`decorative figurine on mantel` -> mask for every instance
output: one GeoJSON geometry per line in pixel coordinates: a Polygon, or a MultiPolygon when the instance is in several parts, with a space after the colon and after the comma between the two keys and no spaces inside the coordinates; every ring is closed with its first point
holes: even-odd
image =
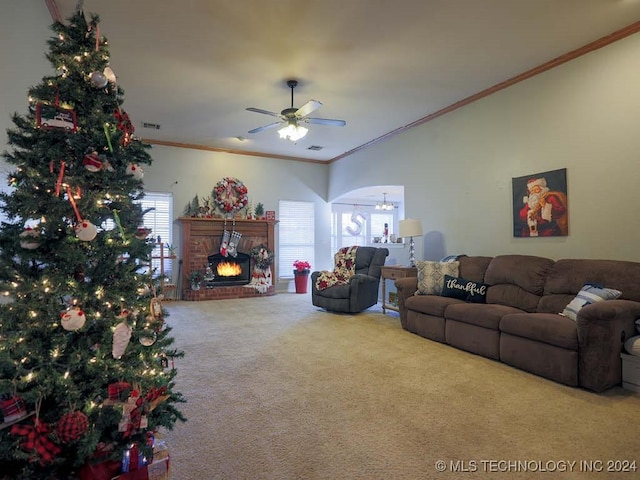
{"type": "Polygon", "coordinates": [[[254,201],[250,200],[247,205],[246,210],[246,219],[253,220],[257,219],[256,218],[254,201]]]}
{"type": "Polygon", "coordinates": [[[214,209],[213,209],[211,197],[204,197],[202,200],[202,204],[200,208],[200,212],[199,216],[202,218],[212,218],[214,209]]]}
{"type": "Polygon", "coordinates": [[[196,194],[192,200],[187,205],[184,210],[184,215],[187,217],[196,217],[199,215],[200,209],[200,203],[199,196],[196,194]]]}

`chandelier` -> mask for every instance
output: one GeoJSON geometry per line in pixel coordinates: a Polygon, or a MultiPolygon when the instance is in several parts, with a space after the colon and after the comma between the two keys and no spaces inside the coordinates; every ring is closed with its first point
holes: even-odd
{"type": "Polygon", "coordinates": [[[389,211],[394,209],[394,204],[391,202],[387,202],[386,197],[386,193],[383,193],[383,201],[382,203],[378,202],[375,207],[376,211],[377,210],[389,211]]]}
{"type": "Polygon", "coordinates": [[[304,137],[307,133],[308,129],[304,127],[299,125],[294,121],[289,121],[286,126],[278,130],[281,139],[288,139],[294,142],[304,137]]]}

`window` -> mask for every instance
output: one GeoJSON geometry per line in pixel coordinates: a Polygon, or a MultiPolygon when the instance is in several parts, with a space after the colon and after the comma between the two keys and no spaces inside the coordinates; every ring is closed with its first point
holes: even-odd
{"type": "Polygon", "coordinates": [[[397,234],[397,210],[383,213],[379,213],[373,206],[364,205],[336,204],[332,204],[332,253],[343,247],[355,245],[370,245],[374,244],[376,239],[381,239],[385,229],[384,224],[388,225],[388,235],[397,234]]]}
{"type": "MultiPolygon", "coordinates": [[[[143,218],[143,227],[151,229],[152,233],[152,237],[155,241],[159,236],[164,246],[164,255],[169,256],[167,245],[172,243],[173,197],[171,193],[155,192],[145,192],[144,198],[139,203],[143,211],[150,208],[154,209],[146,213],[143,218]]],[[[164,275],[171,279],[173,267],[173,260],[165,260],[164,265],[164,275]]],[[[160,258],[152,258],[152,267],[156,276],[160,274],[160,258]]],[[[108,230],[115,228],[115,222],[112,220],[108,220],[101,225],[101,229],[108,230]]],[[[160,257],[160,247],[158,243],[154,248],[152,253],[152,257],[160,257]]]]}
{"type": "Polygon", "coordinates": [[[279,201],[279,225],[278,274],[280,278],[293,278],[293,261],[298,260],[307,260],[313,267],[315,260],[315,246],[314,242],[315,234],[315,223],[314,206],[313,202],[279,201]]]}
{"type": "MultiPolygon", "coordinates": [[[[152,230],[152,235],[155,240],[159,237],[164,246],[164,256],[170,255],[166,246],[172,244],[172,239],[173,197],[171,193],[155,192],[145,192],[145,196],[140,202],[143,211],[150,208],[154,209],[145,214],[143,218],[143,226],[152,230]]],[[[165,276],[171,277],[173,264],[173,260],[165,260],[164,265],[164,270],[165,276]]],[[[160,259],[154,258],[152,261],[152,267],[158,275],[160,271],[160,259]]],[[[160,257],[160,246],[156,245],[151,256],[156,257],[160,257]]]]}

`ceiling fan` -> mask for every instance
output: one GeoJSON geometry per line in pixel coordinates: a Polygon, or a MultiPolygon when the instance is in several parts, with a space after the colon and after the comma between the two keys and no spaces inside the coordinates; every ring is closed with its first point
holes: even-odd
{"type": "Polygon", "coordinates": [[[291,90],[291,107],[285,109],[278,113],[251,107],[245,110],[272,116],[279,118],[279,121],[250,130],[248,134],[254,134],[283,125],[279,132],[281,138],[286,138],[295,142],[306,135],[308,129],[299,124],[303,123],[316,124],[334,126],[342,126],[346,125],[346,121],[333,119],[319,118],[312,118],[307,116],[322,106],[322,103],[316,100],[310,100],[299,108],[294,108],[294,89],[298,84],[298,80],[288,80],[287,85],[291,90]]]}

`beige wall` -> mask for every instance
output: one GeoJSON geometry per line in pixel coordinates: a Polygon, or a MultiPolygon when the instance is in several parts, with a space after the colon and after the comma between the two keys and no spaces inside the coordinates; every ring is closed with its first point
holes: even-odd
{"type": "Polygon", "coordinates": [[[405,183],[406,216],[421,218],[426,235],[418,247],[424,258],[437,258],[443,254],[462,253],[484,255],[511,253],[541,255],[553,258],[573,257],[622,259],[640,261],[640,219],[636,213],[640,200],[640,72],[637,59],[640,54],[640,33],[500,92],[335,163],[331,167],[329,201],[358,186],[405,183]],[[569,203],[569,236],[550,238],[513,238],[511,178],[561,168],[567,168],[569,203]]]}
{"type": "MultiPolygon", "coordinates": [[[[52,73],[51,66],[44,56],[48,47],[46,42],[52,35],[52,31],[48,29],[52,22],[51,17],[43,2],[25,1],[27,2],[12,2],[16,5],[4,6],[3,12],[0,18],[0,152],[5,150],[7,128],[14,127],[10,117],[14,112],[25,113],[28,107],[27,98],[27,91],[29,87],[40,82],[44,76],[52,73]]],[[[0,190],[7,190],[6,175],[8,170],[2,158],[0,160],[0,190]]]]}

